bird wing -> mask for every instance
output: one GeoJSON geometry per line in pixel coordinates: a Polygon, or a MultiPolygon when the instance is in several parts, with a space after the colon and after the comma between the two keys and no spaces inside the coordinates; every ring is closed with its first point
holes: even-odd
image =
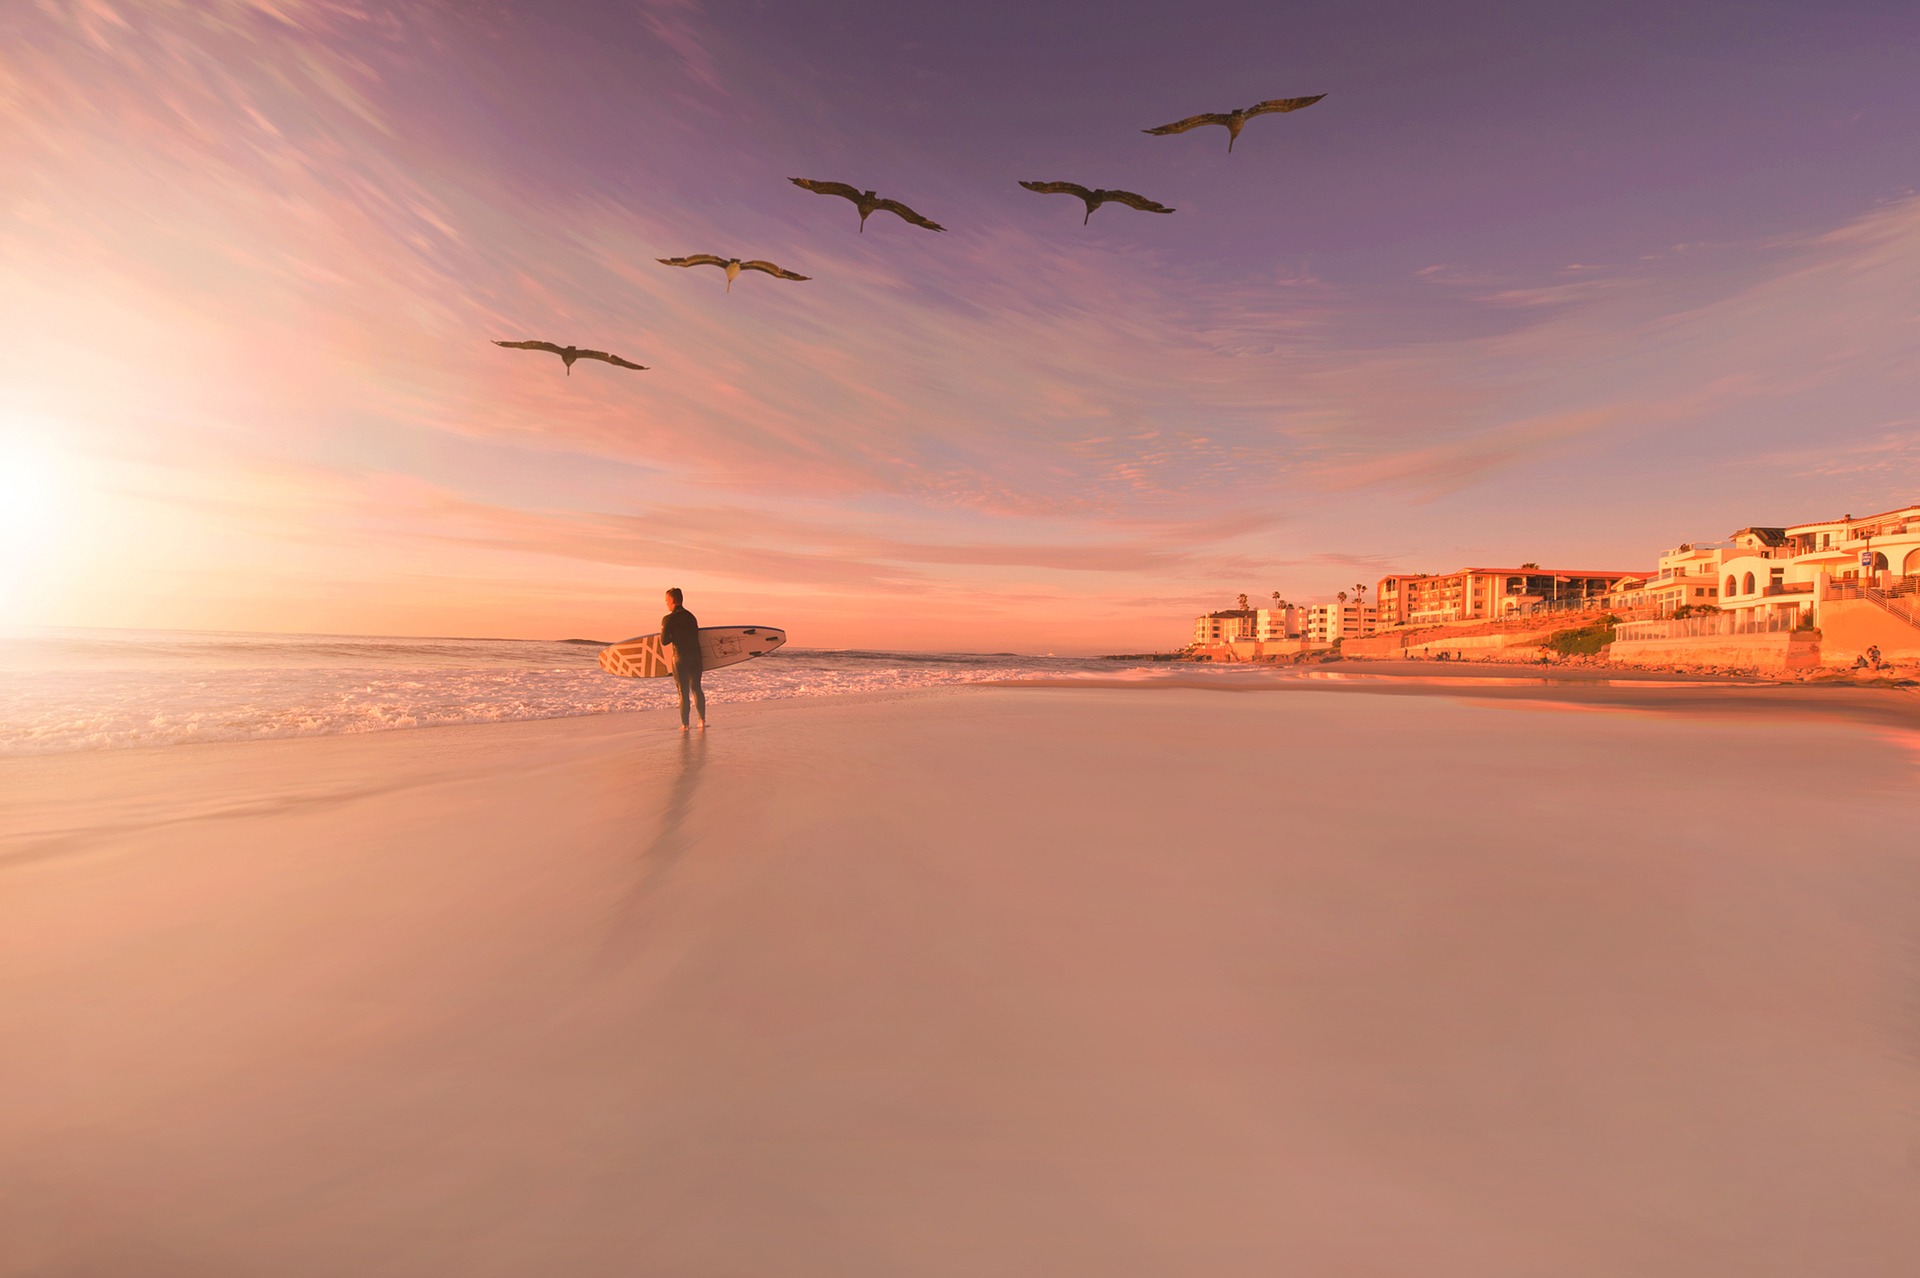
{"type": "Polygon", "coordinates": [[[1229,113],[1214,112],[1195,115],[1182,120],[1153,128],[1143,130],[1146,134],[1165,135],[1184,132],[1197,127],[1210,124],[1226,126],[1229,122],[1229,113]]]}
{"type": "Polygon", "coordinates": [[[797,178],[788,179],[795,185],[818,194],[839,196],[858,203],[863,193],[851,185],[841,182],[825,181],[797,178]]]}
{"type": "Polygon", "coordinates": [[[923,216],[901,202],[890,199],[880,199],[875,202],[876,211],[882,210],[892,212],[910,223],[934,231],[944,231],[944,227],[923,216]]]}
{"type": "Polygon", "coordinates": [[[1018,184],[1026,189],[1039,193],[1054,194],[1069,194],[1085,200],[1090,199],[1093,194],[1092,190],[1076,183],[1060,181],[1046,182],[1021,180],[1018,184]]]}
{"type": "Polygon", "coordinates": [[[1309,106],[1323,99],[1325,94],[1309,96],[1267,100],[1247,109],[1245,113],[1248,117],[1275,112],[1289,112],[1309,106]]]}
{"type": "Polygon", "coordinates": [[[1104,189],[1096,193],[1108,201],[1118,202],[1137,210],[1154,213],[1170,213],[1176,210],[1135,193],[1125,191],[1104,189]]]}
{"type": "Polygon", "coordinates": [[[681,267],[690,267],[698,265],[712,265],[725,267],[727,260],[712,254],[696,254],[687,256],[662,259],[656,259],[659,263],[681,267]]]}
{"type": "Polygon", "coordinates": [[[805,281],[811,278],[782,268],[769,261],[756,259],[741,262],[742,269],[758,270],[784,280],[805,281]]]}
{"type": "Polygon", "coordinates": [[[576,358],[597,359],[624,368],[646,371],[646,367],[603,351],[581,349],[576,352],[576,358]]]}
{"type": "Polygon", "coordinates": [[[493,344],[503,347],[517,349],[543,351],[558,355],[563,353],[563,348],[550,342],[533,340],[519,341],[504,341],[495,339],[493,344]]]}

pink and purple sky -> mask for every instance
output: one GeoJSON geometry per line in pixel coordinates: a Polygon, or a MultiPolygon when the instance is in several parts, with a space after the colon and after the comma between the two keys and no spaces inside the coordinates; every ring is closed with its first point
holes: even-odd
{"type": "Polygon", "coordinates": [[[1091,652],[1177,647],[1196,612],[1244,592],[1309,600],[1386,573],[1521,562],[1635,570],[1676,542],[1920,501],[1920,5],[1888,3],[1258,3],[916,4],[644,0],[378,4],[377,0],[11,0],[0,29],[0,624],[615,638],[650,629],[673,583],[706,622],[782,624],[800,645],[1091,652]],[[1193,113],[1326,92],[1310,110],[1251,121],[1231,156],[1220,128],[1149,138],[1139,130],[1193,113]],[[950,228],[936,235],[793,188],[788,176],[850,181],[901,199],[950,228]],[[1178,208],[1164,218],[1027,193],[1019,178],[1127,187],[1178,208]],[[811,282],[666,269],[654,258],[702,252],[773,259],[811,282]],[[643,374],[494,348],[491,337],[600,346],[652,367],[643,374]]]}

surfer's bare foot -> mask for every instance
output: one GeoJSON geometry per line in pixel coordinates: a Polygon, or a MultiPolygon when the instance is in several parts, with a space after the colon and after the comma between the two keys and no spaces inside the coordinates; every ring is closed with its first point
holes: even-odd
{"type": "Polygon", "coordinates": [[[682,723],[679,728],[679,732],[685,733],[689,731],[689,725],[682,723]]]}
{"type": "Polygon", "coordinates": [[[704,718],[699,721],[698,726],[701,731],[705,731],[707,728],[707,722],[704,718]]]}

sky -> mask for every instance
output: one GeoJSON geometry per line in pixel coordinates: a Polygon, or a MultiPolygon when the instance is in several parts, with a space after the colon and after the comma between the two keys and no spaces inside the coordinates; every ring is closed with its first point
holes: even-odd
{"type": "Polygon", "coordinates": [[[1312,601],[1390,573],[1518,564],[1640,571],[1678,542],[1920,503],[1920,94],[1913,91],[1920,5],[1888,3],[1218,0],[1210,5],[613,0],[12,0],[0,5],[0,624],[616,639],[655,628],[663,588],[678,584],[705,624],[782,624],[798,646],[1077,653],[1170,650],[1190,638],[1192,614],[1248,595],[1312,601]],[[1223,128],[1152,137],[1141,130],[1196,113],[1319,92],[1320,104],[1251,121],[1229,154],[1223,128]],[[789,185],[790,176],[849,182],[901,200],[949,228],[938,234],[789,185]],[[1163,216],[1022,191],[1022,178],[1131,189],[1177,209],[1163,216]],[[669,268],[654,259],[702,252],[771,259],[809,281],[669,268]],[[643,373],[491,346],[528,337],[609,350],[648,366],[643,373]]]}

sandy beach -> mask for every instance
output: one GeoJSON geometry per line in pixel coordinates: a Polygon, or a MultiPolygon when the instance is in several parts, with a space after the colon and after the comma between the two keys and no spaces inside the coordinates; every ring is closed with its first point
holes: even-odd
{"type": "Polygon", "coordinates": [[[1907,694],[1866,689],[1615,686],[1512,688],[1345,680],[1245,697],[1187,685],[996,687],[718,707],[710,735],[681,738],[664,712],[0,760],[0,1275],[1278,1275],[1905,1275],[1920,1252],[1919,737],[1907,694]]]}

